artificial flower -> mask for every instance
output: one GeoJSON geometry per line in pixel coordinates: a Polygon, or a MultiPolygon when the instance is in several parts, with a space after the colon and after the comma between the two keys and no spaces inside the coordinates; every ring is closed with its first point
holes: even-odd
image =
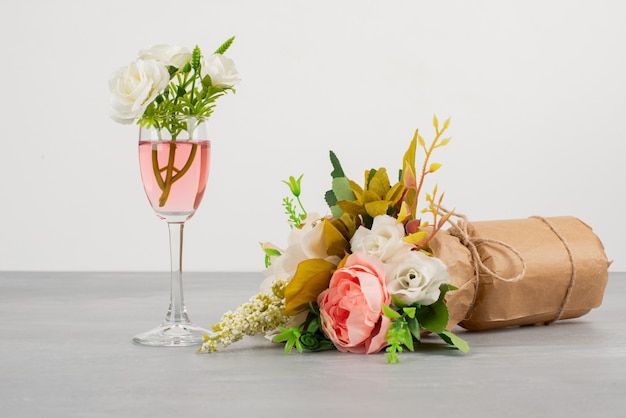
{"type": "Polygon", "coordinates": [[[429,256],[420,251],[409,251],[401,257],[396,258],[396,263],[392,263],[388,266],[388,270],[386,278],[386,283],[389,293],[408,305],[412,305],[418,303],[421,305],[430,305],[437,301],[439,297],[441,284],[449,283],[450,277],[447,271],[446,267],[440,259],[429,256]]]}
{"type": "Polygon", "coordinates": [[[261,284],[261,291],[266,292],[269,290],[273,281],[277,279],[289,282],[295,274],[300,263],[309,259],[322,259],[334,264],[338,264],[340,260],[338,256],[328,256],[324,239],[324,224],[319,215],[315,213],[311,213],[306,218],[301,228],[292,228],[288,236],[288,244],[286,249],[282,250],[272,244],[266,243],[262,244],[266,248],[271,248],[276,250],[281,254],[270,258],[271,265],[264,272],[266,278],[261,284]]]}
{"type": "Polygon", "coordinates": [[[396,218],[386,215],[379,215],[374,218],[371,230],[362,225],[358,228],[350,241],[350,245],[353,252],[360,251],[376,256],[384,263],[391,261],[394,256],[399,252],[403,254],[410,250],[414,246],[402,240],[405,236],[404,224],[398,223],[396,218]]]}
{"type": "Polygon", "coordinates": [[[109,81],[109,85],[111,93],[109,101],[110,107],[110,117],[117,122],[123,124],[130,124],[143,114],[148,105],[156,98],[169,83],[169,74],[165,66],[154,60],[143,60],[139,59],[120,69],[113,74],[109,81]]]}
{"type": "Polygon", "coordinates": [[[214,54],[202,60],[201,73],[202,77],[210,76],[212,85],[216,87],[226,88],[230,88],[239,83],[240,79],[239,73],[233,60],[221,54],[214,54]]]}
{"type": "Polygon", "coordinates": [[[390,319],[383,315],[383,305],[389,304],[390,296],[385,286],[385,268],[383,264],[377,257],[361,252],[356,252],[349,256],[344,266],[338,270],[332,275],[328,289],[319,294],[318,302],[323,330],[339,351],[358,353],[375,353],[387,346],[386,335],[389,327],[390,319]]]}
{"type": "Polygon", "coordinates": [[[139,52],[139,59],[146,60],[150,59],[158,62],[167,67],[171,66],[177,69],[181,68],[192,59],[192,53],[186,48],[175,45],[159,44],[150,47],[139,52]]]}

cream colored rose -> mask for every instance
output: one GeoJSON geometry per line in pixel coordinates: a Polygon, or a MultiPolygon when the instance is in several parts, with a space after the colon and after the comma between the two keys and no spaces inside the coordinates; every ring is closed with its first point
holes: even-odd
{"type": "Polygon", "coordinates": [[[439,288],[441,284],[449,282],[450,278],[446,268],[442,261],[437,258],[428,256],[419,251],[411,251],[402,257],[399,257],[387,266],[386,282],[389,293],[409,305],[419,303],[422,305],[429,305],[437,301],[440,295],[439,288]]]}
{"type": "Polygon", "coordinates": [[[188,49],[174,45],[158,44],[139,52],[139,59],[144,60],[154,60],[166,66],[172,66],[178,69],[183,67],[191,58],[191,53],[188,49]]]}
{"type": "Polygon", "coordinates": [[[129,124],[142,115],[146,108],[165,88],[169,82],[169,74],[165,66],[154,60],[138,60],[125,67],[122,68],[113,74],[109,81],[109,85],[111,93],[109,100],[110,108],[110,117],[117,122],[124,124],[129,124]]]}
{"type": "Polygon", "coordinates": [[[201,64],[201,75],[203,78],[208,75],[211,79],[212,85],[217,87],[228,88],[232,87],[240,81],[239,74],[233,60],[221,54],[214,54],[207,58],[202,57],[201,64]]]}
{"type": "Polygon", "coordinates": [[[357,229],[350,242],[352,252],[361,251],[377,257],[385,263],[390,262],[397,253],[403,254],[408,252],[412,247],[412,245],[403,241],[405,234],[403,223],[398,223],[396,219],[387,215],[381,215],[374,218],[371,230],[362,226],[357,229]]]}
{"type": "Polygon", "coordinates": [[[317,258],[323,259],[335,264],[339,264],[340,258],[336,256],[327,256],[325,242],[323,232],[323,222],[319,215],[313,213],[308,215],[301,228],[294,228],[289,232],[287,248],[283,250],[271,244],[267,243],[263,244],[264,248],[271,248],[279,250],[282,255],[275,257],[271,257],[271,265],[264,273],[266,278],[261,285],[261,292],[266,293],[271,289],[271,285],[274,280],[278,279],[290,281],[294,276],[298,266],[302,261],[317,258]]]}

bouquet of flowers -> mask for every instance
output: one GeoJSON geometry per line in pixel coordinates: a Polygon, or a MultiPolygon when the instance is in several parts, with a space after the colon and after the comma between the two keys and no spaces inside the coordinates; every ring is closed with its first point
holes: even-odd
{"type": "Polygon", "coordinates": [[[426,334],[436,334],[447,344],[464,352],[469,351],[469,344],[448,329],[449,314],[445,299],[447,292],[455,291],[444,263],[433,255],[429,243],[438,233],[453,213],[442,209],[443,194],[435,187],[429,194],[423,191],[425,178],[438,170],[442,165],[431,161],[433,152],[451,141],[443,135],[449,127],[449,118],[441,126],[436,116],[433,120],[436,136],[427,144],[417,130],[404,156],[397,181],[393,185],[385,168],[366,170],[362,186],[347,177],[336,155],[330,151],[332,187],[324,196],[331,212],[326,217],[307,212],[300,201],[302,176],[285,181],[293,196],[282,201],[291,227],[287,247],[283,249],[269,243],[262,244],[265,255],[266,277],[258,294],[232,312],[228,312],[212,327],[213,335],[207,335],[199,352],[217,352],[218,345],[227,346],[247,335],[263,333],[273,341],[284,343],[287,354],[294,348],[299,352],[329,349],[355,353],[374,353],[386,350],[388,362],[399,362],[398,354],[406,350],[414,351],[416,344],[421,342],[426,334]],[[417,149],[423,150],[424,158],[419,171],[416,167],[417,149]]]}

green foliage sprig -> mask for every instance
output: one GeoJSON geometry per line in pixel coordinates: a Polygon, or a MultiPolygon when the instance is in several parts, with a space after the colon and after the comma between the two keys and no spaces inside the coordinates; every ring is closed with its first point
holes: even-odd
{"type": "Polygon", "coordinates": [[[317,304],[309,303],[309,312],[305,321],[298,326],[289,328],[280,327],[281,334],[277,335],[273,338],[273,342],[285,342],[284,350],[288,355],[294,348],[301,354],[303,350],[314,351],[318,351],[335,349],[335,347],[330,339],[322,331],[321,321],[319,309],[317,304]]]}
{"type": "Polygon", "coordinates": [[[297,199],[298,207],[294,206],[293,198],[287,197],[284,198],[282,204],[289,219],[288,219],[291,227],[299,228],[304,220],[306,219],[307,213],[300,199],[301,191],[301,181],[304,175],[300,175],[297,179],[291,175],[287,181],[283,181],[289,188],[292,195],[297,199]]]}
{"type": "Polygon", "coordinates": [[[437,334],[443,341],[465,353],[469,352],[469,344],[446,328],[449,318],[449,312],[444,300],[446,293],[457,288],[449,284],[441,284],[440,289],[440,296],[435,303],[425,306],[419,304],[407,305],[397,298],[392,296],[394,308],[383,304],[383,314],[392,320],[386,337],[389,345],[386,349],[388,363],[399,363],[398,353],[403,352],[405,347],[410,351],[414,351],[414,342],[420,343],[422,330],[437,334]]]}

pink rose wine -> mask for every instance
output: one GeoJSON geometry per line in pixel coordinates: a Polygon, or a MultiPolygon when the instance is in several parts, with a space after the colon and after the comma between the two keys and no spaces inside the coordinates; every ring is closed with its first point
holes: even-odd
{"type": "Polygon", "coordinates": [[[210,161],[210,140],[200,141],[184,140],[186,141],[139,141],[139,157],[141,176],[145,192],[152,207],[159,217],[168,222],[184,222],[192,217],[201,202],[207,183],[210,161]]]}

